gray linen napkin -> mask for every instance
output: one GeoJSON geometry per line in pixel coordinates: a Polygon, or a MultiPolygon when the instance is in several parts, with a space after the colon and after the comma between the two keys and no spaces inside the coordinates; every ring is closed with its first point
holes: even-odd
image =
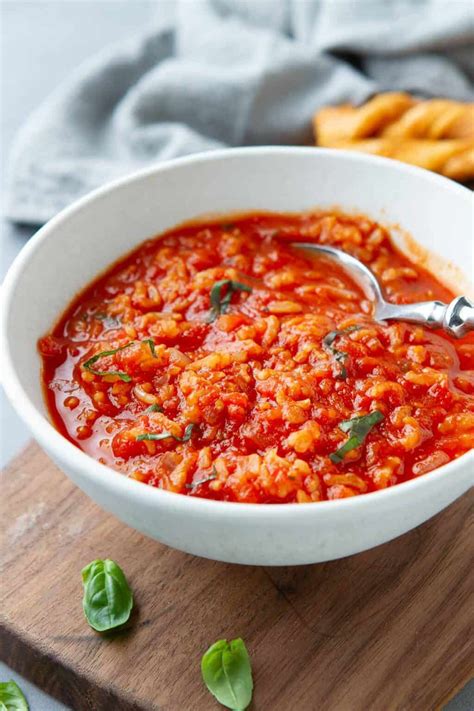
{"type": "Polygon", "coordinates": [[[207,0],[179,0],[165,8],[158,2],[155,28],[124,46],[107,49],[78,69],[30,118],[18,135],[11,157],[7,180],[6,213],[11,220],[38,225],[80,196],[108,181],[157,161],[223,146],[270,144],[305,144],[311,142],[311,117],[319,106],[346,101],[361,102],[377,91],[402,89],[428,96],[439,95],[465,100],[472,98],[474,73],[474,14],[471,0],[207,0]]]}

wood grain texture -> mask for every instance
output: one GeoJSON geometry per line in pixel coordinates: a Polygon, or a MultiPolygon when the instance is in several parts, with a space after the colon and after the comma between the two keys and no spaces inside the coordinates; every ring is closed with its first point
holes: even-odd
{"type": "Polygon", "coordinates": [[[2,492],[3,515],[0,653],[5,662],[78,711],[217,711],[219,707],[201,684],[200,657],[209,645],[219,638],[243,636],[251,653],[255,683],[252,711],[429,711],[440,708],[473,675],[473,498],[472,491],[425,525],[386,545],[336,562],[292,568],[262,568],[222,564],[186,555],[149,540],[103,512],[63,476],[36,445],[32,445],[3,473],[2,492]],[[104,638],[92,631],[83,618],[80,568],[98,556],[114,558],[123,568],[134,591],[136,606],[128,629],[104,638]]]}

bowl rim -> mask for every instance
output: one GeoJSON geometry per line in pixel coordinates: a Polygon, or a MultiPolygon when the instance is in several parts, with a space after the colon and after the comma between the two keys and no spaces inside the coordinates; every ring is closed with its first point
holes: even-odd
{"type": "Polygon", "coordinates": [[[441,480],[447,478],[463,463],[474,462],[474,449],[427,474],[385,489],[343,499],[310,502],[302,506],[298,503],[272,504],[259,504],[223,501],[185,495],[150,486],[126,476],[90,456],[64,437],[36,407],[22,387],[10,354],[6,324],[8,313],[24,268],[37,250],[73,215],[101,197],[115,190],[162,172],[172,171],[175,167],[225,159],[232,156],[264,158],[269,155],[310,156],[317,158],[322,155],[338,160],[384,167],[406,175],[410,174],[443,188],[465,199],[471,199],[471,192],[465,187],[429,171],[386,158],[349,151],[311,147],[273,146],[259,146],[206,151],[162,162],[134,172],[95,189],[62,210],[37,231],[22,248],[11,265],[3,281],[0,317],[0,343],[2,355],[3,386],[11,403],[40,445],[67,467],[78,472],[93,485],[99,484],[115,493],[147,506],[164,505],[186,515],[212,513],[271,520],[292,516],[297,509],[299,516],[312,516],[318,510],[321,514],[347,510],[366,505],[373,501],[394,503],[401,497],[434,485],[441,480]]]}

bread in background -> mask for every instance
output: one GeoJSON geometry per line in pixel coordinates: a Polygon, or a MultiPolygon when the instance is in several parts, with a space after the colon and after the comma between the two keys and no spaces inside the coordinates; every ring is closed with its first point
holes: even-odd
{"type": "Polygon", "coordinates": [[[392,92],[377,95],[360,107],[349,104],[323,108],[314,115],[315,142],[320,146],[361,151],[396,159],[434,171],[456,180],[465,181],[474,180],[474,104],[444,99],[418,100],[409,94],[400,92],[392,92]]]}

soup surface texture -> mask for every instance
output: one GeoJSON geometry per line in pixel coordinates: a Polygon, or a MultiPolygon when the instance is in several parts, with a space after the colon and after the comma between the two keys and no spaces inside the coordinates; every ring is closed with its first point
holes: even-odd
{"type": "Polygon", "coordinates": [[[403,303],[437,298],[447,302],[454,296],[424,269],[412,263],[395,248],[386,229],[367,218],[333,213],[285,215],[264,213],[182,226],[140,246],[77,297],[53,331],[39,341],[48,406],[54,423],[65,436],[91,456],[125,474],[150,485],[186,495],[250,503],[310,502],[350,497],[381,489],[423,475],[474,447],[474,336],[457,341],[438,331],[402,322],[379,324],[372,319],[372,305],[347,273],[332,261],[292,247],[290,242],[307,241],[337,246],[365,262],[378,277],[390,302],[403,303]]]}

